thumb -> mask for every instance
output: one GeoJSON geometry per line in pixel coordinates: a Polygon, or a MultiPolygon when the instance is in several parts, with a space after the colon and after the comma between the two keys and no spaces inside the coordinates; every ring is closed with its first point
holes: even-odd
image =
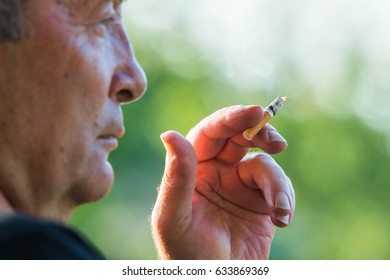
{"type": "Polygon", "coordinates": [[[192,213],[192,201],[194,193],[197,162],[196,156],[193,147],[188,140],[178,133],[174,131],[168,131],[160,136],[167,152],[165,169],[156,204],[154,211],[154,215],[160,225],[165,225],[163,227],[178,226],[177,222],[189,221],[192,213]]]}

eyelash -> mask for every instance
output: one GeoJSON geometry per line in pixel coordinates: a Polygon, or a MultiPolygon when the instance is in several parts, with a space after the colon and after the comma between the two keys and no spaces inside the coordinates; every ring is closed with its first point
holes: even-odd
{"type": "Polygon", "coordinates": [[[117,21],[117,18],[116,17],[112,15],[113,16],[109,16],[100,21],[99,24],[104,25],[108,25],[117,21]]]}
{"type": "Polygon", "coordinates": [[[115,24],[118,20],[117,16],[112,14],[108,16],[99,21],[95,28],[94,27],[96,34],[100,37],[106,37],[104,36],[108,33],[106,32],[110,32],[110,28],[111,28],[113,24],[115,24]]]}

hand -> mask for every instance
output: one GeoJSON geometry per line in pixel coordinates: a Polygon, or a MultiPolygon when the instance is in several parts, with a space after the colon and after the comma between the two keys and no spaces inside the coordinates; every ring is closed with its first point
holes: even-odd
{"type": "Polygon", "coordinates": [[[287,148],[287,143],[272,126],[268,125],[251,141],[245,140],[242,135],[243,130],[257,123],[264,113],[260,106],[234,106],[220,110],[201,121],[189,134],[186,139],[178,133],[172,131],[164,133],[161,137],[167,151],[166,166],[155,207],[152,214],[152,231],[160,258],[167,259],[268,259],[275,226],[284,227],[290,223],[295,207],[295,195],[291,182],[271,156],[263,153],[247,154],[250,147],[258,147],[271,154],[281,152],[287,148]]]}

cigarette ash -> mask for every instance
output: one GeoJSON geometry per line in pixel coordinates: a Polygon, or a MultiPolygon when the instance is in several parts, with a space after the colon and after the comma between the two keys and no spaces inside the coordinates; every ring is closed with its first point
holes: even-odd
{"type": "Polygon", "coordinates": [[[284,103],[287,99],[287,97],[278,97],[278,98],[274,100],[271,104],[266,107],[265,110],[267,112],[273,117],[275,116],[277,111],[284,105],[284,103]]]}

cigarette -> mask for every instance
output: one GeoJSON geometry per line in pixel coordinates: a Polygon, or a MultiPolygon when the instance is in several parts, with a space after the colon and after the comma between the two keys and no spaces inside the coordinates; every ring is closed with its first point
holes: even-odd
{"type": "Polygon", "coordinates": [[[285,101],[286,101],[287,97],[279,97],[276,99],[267,106],[264,110],[264,114],[262,118],[259,123],[254,126],[247,129],[243,132],[243,137],[247,140],[251,141],[261,130],[268,122],[271,118],[275,116],[277,111],[283,106],[285,101]]]}

